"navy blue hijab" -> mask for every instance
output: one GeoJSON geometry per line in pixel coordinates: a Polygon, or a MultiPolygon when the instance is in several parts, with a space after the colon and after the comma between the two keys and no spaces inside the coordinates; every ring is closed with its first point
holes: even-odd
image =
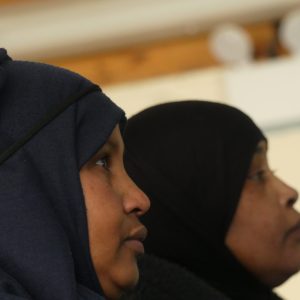
{"type": "Polygon", "coordinates": [[[236,108],[223,104],[204,101],[181,101],[153,106],[131,117],[128,121],[124,136],[126,148],[125,165],[130,176],[149,197],[151,201],[151,208],[147,214],[141,218],[149,230],[149,236],[145,242],[146,252],[179,264],[192,272],[232,299],[278,299],[269,288],[263,285],[238,262],[225,245],[225,237],[236,210],[249,168],[258,143],[265,138],[262,132],[248,116],[236,108]]]}
{"type": "Polygon", "coordinates": [[[0,298],[9,300],[26,299],[48,300],[101,299],[103,294],[92,263],[89,246],[86,210],[79,175],[80,167],[95,154],[107,140],[115,126],[125,121],[124,112],[87,79],[66,70],[43,64],[11,60],[4,49],[0,49],[0,236],[0,298]]]}

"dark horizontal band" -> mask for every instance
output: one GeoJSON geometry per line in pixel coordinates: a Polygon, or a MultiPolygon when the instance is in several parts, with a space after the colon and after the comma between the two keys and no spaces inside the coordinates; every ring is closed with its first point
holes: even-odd
{"type": "Polygon", "coordinates": [[[33,137],[44,127],[50,122],[63,112],[71,105],[78,100],[84,96],[92,92],[99,90],[101,91],[100,87],[96,85],[92,85],[87,88],[75,94],[70,96],[64,101],[62,103],[51,110],[30,130],[28,132],[25,136],[10,146],[0,153],[0,165],[2,164],[10,157],[16,152],[33,137]]]}

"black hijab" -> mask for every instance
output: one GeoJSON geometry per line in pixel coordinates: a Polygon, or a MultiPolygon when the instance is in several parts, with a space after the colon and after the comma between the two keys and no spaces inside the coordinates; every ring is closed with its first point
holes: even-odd
{"type": "Polygon", "coordinates": [[[102,291],[92,264],[89,246],[86,211],[79,176],[80,167],[102,147],[117,124],[125,121],[124,112],[90,82],[78,75],[66,70],[43,64],[11,60],[4,49],[0,49],[0,229],[0,299],[28,299],[47,300],[102,299],[102,291]]]}
{"type": "Polygon", "coordinates": [[[237,109],[223,104],[201,101],[183,101],[158,105],[145,110],[130,118],[127,125],[124,138],[127,149],[125,162],[128,173],[151,199],[151,209],[142,219],[149,230],[149,235],[145,243],[147,252],[179,264],[205,280],[222,292],[233,299],[272,299],[273,293],[250,274],[234,257],[225,245],[225,236],[235,213],[247,173],[258,142],[265,138],[260,130],[249,117],[237,109]]]}

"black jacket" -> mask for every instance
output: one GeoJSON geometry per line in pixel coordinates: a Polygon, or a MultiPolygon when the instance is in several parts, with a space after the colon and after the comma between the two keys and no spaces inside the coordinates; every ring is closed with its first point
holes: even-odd
{"type": "Polygon", "coordinates": [[[198,300],[229,300],[229,299],[211,287],[198,277],[180,266],[158,258],[153,256],[145,255],[139,260],[140,274],[140,280],[136,290],[129,295],[124,296],[122,300],[198,300]]]}

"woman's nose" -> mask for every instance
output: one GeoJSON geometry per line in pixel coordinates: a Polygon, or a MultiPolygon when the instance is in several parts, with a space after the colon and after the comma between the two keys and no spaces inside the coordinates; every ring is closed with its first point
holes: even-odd
{"type": "Polygon", "coordinates": [[[124,208],[127,213],[130,213],[134,212],[137,216],[141,216],[147,212],[149,210],[150,206],[150,201],[148,197],[128,176],[129,180],[129,185],[126,192],[124,202],[124,208]]]}
{"type": "Polygon", "coordinates": [[[283,186],[282,191],[282,195],[281,200],[282,198],[282,204],[285,206],[289,207],[293,207],[296,202],[297,202],[299,194],[298,194],[297,190],[293,188],[287,184],[282,181],[281,182],[283,186]]]}
{"type": "Polygon", "coordinates": [[[293,188],[291,188],[292,192],[291,190],[291,194],[289,198],[288,197],[287,205],[290,206],[295,206],[293,205],[297,202],[299,194],[298,194],[297,190],[296,190],[293,188]]]}

